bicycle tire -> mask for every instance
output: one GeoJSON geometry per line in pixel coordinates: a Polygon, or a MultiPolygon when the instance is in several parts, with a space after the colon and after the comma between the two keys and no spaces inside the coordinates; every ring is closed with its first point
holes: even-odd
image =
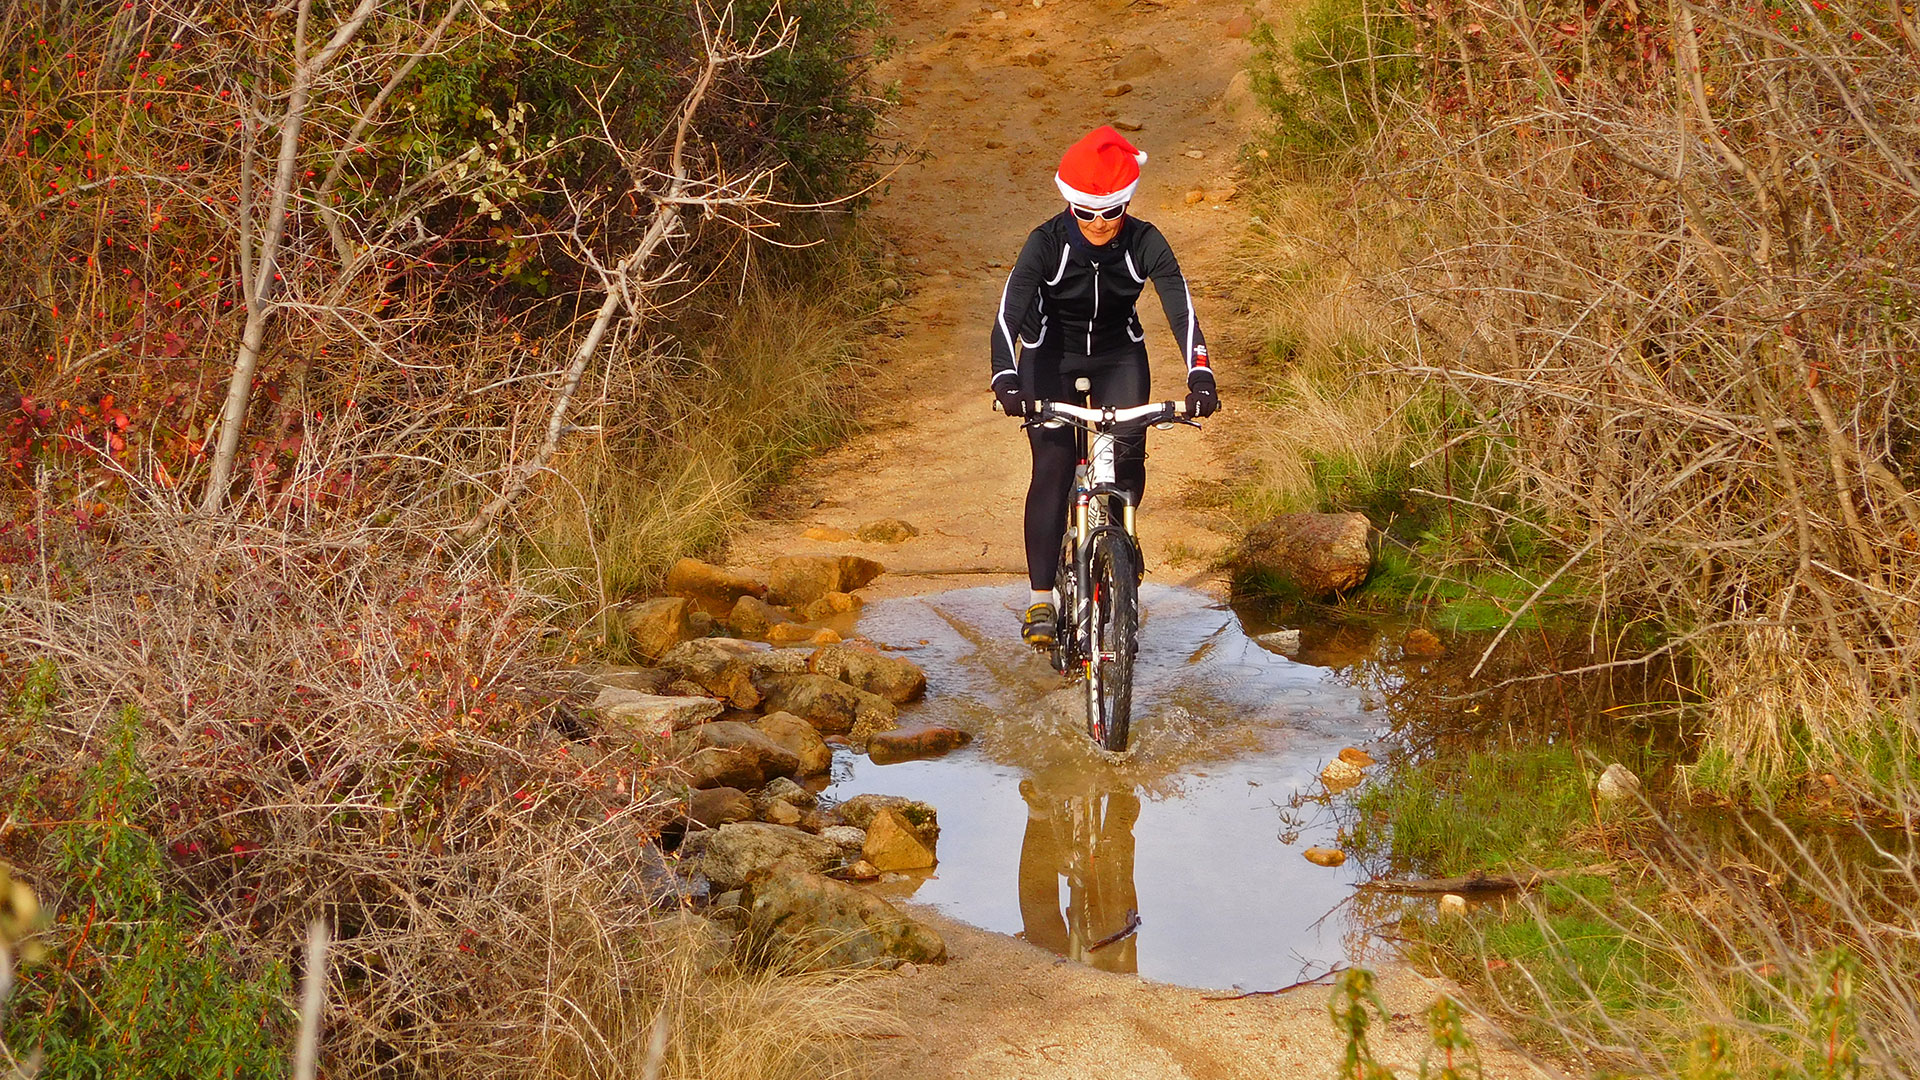
{"type": "Polygon", "coordinates": [[[1059,562],[1056,572],[1056,591],[1058,598],[1054,643],[1050,651],[1050,659],[1055,670],[1064,675],[1071,671],[1077,662],[1076,636],[1078,632],[1076,617],[1078,600],[1077,573],[1075,563],[1075,536],[1070,528],[1063,537],[1059,562]]]}
{"type": "Polygon", "coordinates": [[[1086,636],[1091,646],[1086,656],[1086,701],[1088,732],[1095,743],[1110,752],[1123,752],[1128,744],[1133,683],[1133,666],[1138,625],[1138,557],[1131,538],[1119,530],[1096,532],[1090,545],[1086,587],[1092,590],[1088,611],[1091,622],[1086,636]]]}

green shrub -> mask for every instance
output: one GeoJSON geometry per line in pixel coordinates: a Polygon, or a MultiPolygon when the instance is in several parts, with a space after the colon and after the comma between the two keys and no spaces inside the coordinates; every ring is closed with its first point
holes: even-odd
{"type": "MultiPolygon", "coordinates": [[[[281,1041],[290,1028],[288,974],[278,963],[252,973],[239,971],[229,944],[220,935],[196,933],[192,910],[163,887],[161,851],[138,822],[153,809],[154,792],[138,757],[139,718],[130,707],[113,728],[100,760],[83,773],[74,812],[54,837],[55,861],[65,892],[54,920],[52,961],[24,969],[6,1019],[6,1043],[20,1053],[41,1049],[44,1076],[122,1080],[200,1080],[281,1075],[286,1064],[281,1041]]],[[[22,702],[30,711],[45,692],[44,679],[32,679],[22,702]]]]}
{"type": "Polygon", "coordinates": [[[1273,114],[1272,146],[1286,159],[1325,163],[1374,134],[1394,94],[1406,92],[1419,77],[1413,24],[1403,16],[1369,10],[1367,0],[1316,0],[1299,14],[1290,40],[1283,43],[1270,25],[1257,26],[1252,39],[1257,49],[1250,69],[1253,93],[1273,114]]]}

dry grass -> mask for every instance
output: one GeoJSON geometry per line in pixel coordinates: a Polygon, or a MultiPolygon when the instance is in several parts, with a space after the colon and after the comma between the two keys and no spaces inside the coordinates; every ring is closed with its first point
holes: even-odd
{"type": "MultiPolygon", "coordinates": [[[[290,955],[316,917],[334,928],[323,1060],[342,1075],[609,1077],[636,1075],[657,1015],[669,1015],[668,1077],[815,1077],[844,1065],[838,1036],[872,1019],[862,994],[828,978],[783,979],[662,937],[652,837],[675,810],[660,781],[659,748],[612,728],[571,740],[550,724],[546,704],[570,692],[556,675],[537,599],[434,552],[430,534],[364,525],[297,532],[285,518],[244,525],[195,521],[168,492],[135,487],[150,502],[115,517],[110,536],[41,514],[45,551],[17,549],[12,589],[0,595],[0,652],[53,659],[60,683],[45,715],[9,729],[0,777],[15,814],[5,853],[57,908],[66,889],[45,824],[72,817],[81,773],[113,719],[131,704],[140,719],[139,758],[155,798],[128,812],[167,854],[167,879],[251,965],[290,955]]],[[[72,920],[55,927],[53,954],[72,966],[86,939],[72,920]]]]}

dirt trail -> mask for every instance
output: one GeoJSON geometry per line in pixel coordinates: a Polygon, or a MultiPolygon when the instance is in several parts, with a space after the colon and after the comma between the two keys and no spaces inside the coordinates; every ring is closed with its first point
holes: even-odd
{"type": "MultiPolygon", "coordinates": [[[[828,551],[870,554],[891,569],[868,593],[899,595],[998,580],[1017,585],[1023,566],[1019,527],[1028,458],[1018,424],[988,410],[986,332],[1008,266],[1031,227],[1060,208],[1051,177],[1062,148],[1098,123],[1120,120],[1150,157],[1132,211],[1162,228],[1183,263],[1215,358],[1225,410],[1203,433],[1181,428],[1152,435],[1142,536],[1153,581],[1217,589],[1208,565],[1228,541],[1224,520],[1198,507],[1231,470],[1232,450],[1253,414],[1232,408],[1242,385],[1235,362],[1248,351],[1225,275],[1247,225],[1247,205],[1231,196],[1235,155],[1255,117],[1240,73],[1248,57],[1244,0],[1031,0],[998,8],[964,0],[890,0],[891,30],[900,46],[878,74],[902,88],[896,133],[925,157],[899,171],[877,199],[874,218],[900,253],[899,272],[909,294],[880,347],[870,431],[803,470],[767,514],[735,539],[731,562],[757,566],[780,554],[828,551]],[[807,540],[800,533],[813,525],[845,530],[882,518],[906,519],[922,533],[899,546],[807,540]]],[[[1199,992],[1073,965],[1015,939],[970,928],[919,909],[948,938],[954,961],[892,982],[907,1034],[873,1042],[871,1075],[890,1078],[1278,1077],[1327,1075],[1340,1053],[1320,988],[1234,1002],[1210,1002],[1199,992]]],[[[1382,970],[1384,996],[1399,1017],[1379,1036],[1386,1059],[1399,1066],[1417,1063],[1432,988],[1407,969],[1382,970]]],[[[1157,398],[1184,394],[1182,365],[1156,302],[1142,297],[1157,398]]],[[[1511,1055],[1489,1050],[1489,1077],[1539,1075],[1511,1055]]],[[[1275,917],[1288,917],[1286,898],[1275,896],[1275,917]]],[[[1016,631],[1011,598],[1006,631],[1016,631]]]]}

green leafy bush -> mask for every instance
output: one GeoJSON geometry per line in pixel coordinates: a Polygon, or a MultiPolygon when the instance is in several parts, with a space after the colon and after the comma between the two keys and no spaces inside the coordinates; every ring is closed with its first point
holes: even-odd
{"type": "Polygon", "coordinates": [[[1273,115],[1272,147],[1289,159],[1325,163],[1374,134],[1395,95],[1407,91],[1419,77],[1413,24],[1407,18],[1370,11],[1365,0],[1316,0],[1302,11],[1290,39],[1284,42],[1271,26],[1261,24],[1251,36],[1257,50],[1250,70],[1252,90],[1273,115]]]}
{"type": "MultiPolygon", "coordinates": [[[[154,791],[137,754],[139,715],[129,707],[109,735],[100,760],[82,773],[74,815],[57,830],[54,865],[66,890],[53,924],[52,960],[25,968],[7,1016],[6,1043],[17,1051],[42,1050],[45,1076],[123,1080],[194,1080],[281,1075],[286,1061],[280,1044],[290,1028],[288,971],[276,962],[246,972],[221,934],[196,932],[190,907],[163,887],[161,850],[139,822],[153,809],[154,791]]],[[[17,714],[41,710],[49,681],[41,669],[30,680],[17,714]]]]}

